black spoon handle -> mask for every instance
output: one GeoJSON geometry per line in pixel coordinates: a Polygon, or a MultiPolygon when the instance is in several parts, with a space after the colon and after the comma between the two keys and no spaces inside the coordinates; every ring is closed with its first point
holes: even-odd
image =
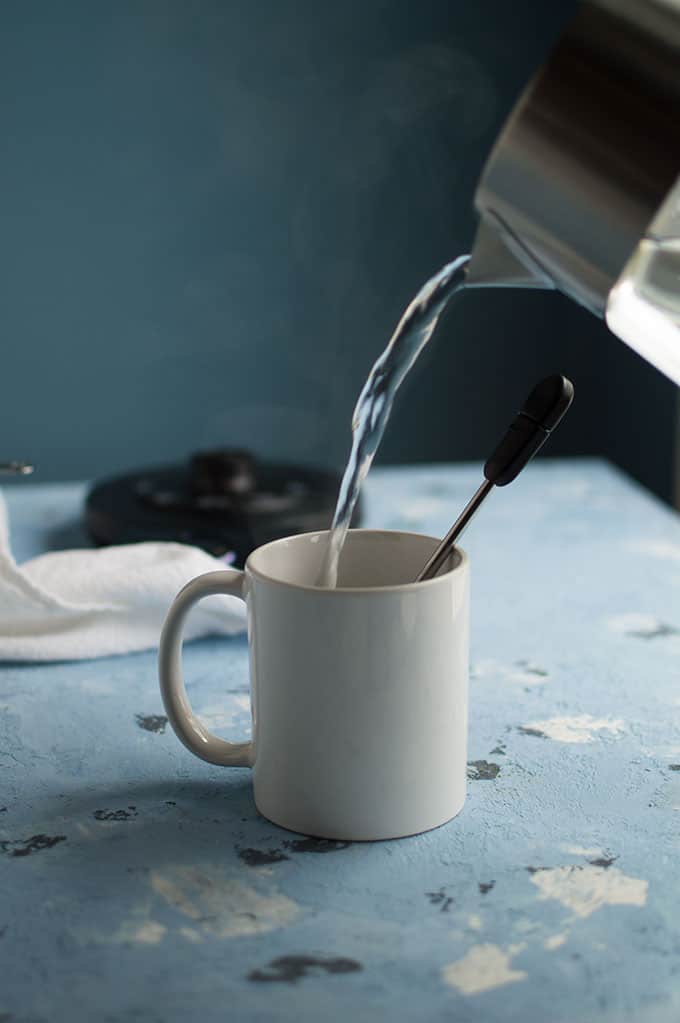
{"type": "Polygon", "coordinates": [[[545,378],[533,389],[503,438],[486,462],[484,468],[484,477],[496,486],[503,486],[513,481],[542,446],[559,423],[572,403],[574,392],[573,384],[563,375],[554,375],[545,378]]]}
{"type": "Polygon", "coordinates": [[[419,574],[416,581],[433,578],[437,573],[450,553],[456,541],[470,522],[483,501],[495,486],[504,486],[513,481],[538,451],[562,419],[572,402],[574,394],[573,384],[563,375],[553,375],[544,379],[534,388],[499,444],[484,465],[485,482],[481,485],[419,574]]]}

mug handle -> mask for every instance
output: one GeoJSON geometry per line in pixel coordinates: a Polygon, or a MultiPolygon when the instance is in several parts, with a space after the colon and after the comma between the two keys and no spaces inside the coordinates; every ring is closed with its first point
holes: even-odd
{"type": "Polygon", "coordinates": [[[216,736],[207,729],[193,713],[186,692],[182,669],[182,632],[187,615],[194,604],[204,597],[220,594],[231,595],[244,599],[244,572],[231,569],[203,574],[188,583],[178,594],[170,608],[161,633],[159,649],[159,679],[162,698],[169,722],[181,742],[199,758],[216,765],[248,767],[252,766],[252,742],[232,743],[216,736]]]}

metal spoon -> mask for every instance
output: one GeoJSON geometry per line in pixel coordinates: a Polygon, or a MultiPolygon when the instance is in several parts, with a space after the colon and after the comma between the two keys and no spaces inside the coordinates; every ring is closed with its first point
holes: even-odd
{"type": "Polygon", "coordinates": [[[525,403],[499,444],[484,465],[484,481],[473,496],[417,577],[416,582],[433,578],[445,562],[456,542],[494,486],[504,486],[514,480],[542,446],[559,423],[572,403],[574,392],[573,384],[563,375],[553,375],[544,379],[532,390],[525,403]]]}

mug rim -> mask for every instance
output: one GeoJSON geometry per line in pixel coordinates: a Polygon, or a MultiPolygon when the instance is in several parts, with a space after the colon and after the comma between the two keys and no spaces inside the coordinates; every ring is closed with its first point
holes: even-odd
{"type": "MultiPolygon", "coordinates": [[[[382,594],[400,592],[441,585],[469,565],[469,556],[463,548],[454,545],[452,554],[457,557],[456,563],[449,569],[430,579],[425,580],[379,586],[344,586],[328,587],[290,581],[266,573],[252,564],[252,560],[257,554],[283,542],[328,534],[330,530],[315,530],[274,539],[258,547],[248,555],[244,567],[244,573],[252,575],[259,581],[287,588],[321,594],[331,595],[382,594]]],[[[427,534],[405,530],[396,530],[376,529],[359,527],[349,530],[349,534],[370,533],[375,535],[402,536],[432,540],[438,545],[442,540],[427,534]]]]}

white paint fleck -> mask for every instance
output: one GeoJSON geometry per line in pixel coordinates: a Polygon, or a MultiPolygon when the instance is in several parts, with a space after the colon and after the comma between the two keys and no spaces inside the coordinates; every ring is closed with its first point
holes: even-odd
{"type": "Polygon", "coordinates": [[[494,659],[483,659],[471,665],[470,676],[473,680],[486,679],[525,686],[540,686],[549,681],[548,672],[541,666],[528,661],[524,661],[511,665],[500,662],[494,659]]]}
{"type": "Polygon", "coordinates": [[[662,541],[650,538],[651,539],[639,541],[632,545],[629,549],[657,558],[668,560],[680,561],[680,544],[668,541],[662,541]]]}
{"type": "Polygon", "coordinates": [[[568,844],[561,847],[563,850],[573,855],[577,855],[587,857],[598,857],[603,855],[602,849],[599,847],[584,847],[577,845],[572,845],[568,844]]]}
{"type": "Polygon", "coordinates": [[[167,932],[167,928],[158,922],[148,919],[138,913],[124,920],[113,930],[101,931],[90,928],[79,928],[74,932],[78,938],[86,944],[105,945],[156,945],[160,943],[167,932]]]}
{"type": "Polygon", "coordinates": [[[494,944],[486,943],[471,947],[463,958],[443,967],[442,974],[445,983],[466,995],[474,995],[526,979],[527,975],[525,971],[511,969],[511,958],[523,946],[512,946],[513,951],[506,951],[494,944]]]}
{"type": "Polygon", "coordinates": [[[224,938],[269,932],[285,925],[298,915],[299,905],[275,889],[260,891],[212,866],[179,865],[151,873],[151,884],[155,892],[180,913],[190,918],[201,932],[224,938]]]}
{"type": "Polygon", "coordinates": [[[636,612],[629,612],[610,616],[607,620],[607,625],[610,631],[624,635],[630,632],[634,632],[639,630],[648,631],[656,625],[658,621],[654,616],[648,614],[636,612]]]}
{"type": "Polygon", "coordinates": [[[544,947],[549,951],[555,950],[563,945],[568,940],[568,933],[562,933],[549,936],[544,942],[544,947]]]}
{"type": "Polygon", "coordinates": [[[476,931],[480,931],[482,928],[482,922],[480,916],[476,914],[471,914],[468,918],[467,924],[469,928],[476,931]]]}
{"type": "Polygon", "coordinates": [[[130,933],[130,940],[135,943],[146,944],[158,944],[165,935],[167,930],[165,926],[155,921],[149,920],[132,929],[130,933]]]}
{"type": "Polygon", "coordinates": [[[531,687],[544,685],[548,680],[547,674],[540,669],[535,669],[530,664],[526,669],[509,672],[505,677],[505,681],[512,683],[519,684],[525,687],[531,687]]]}
{"type": "Polygon", "coordinates": [[[591,865],[573,866],[539,869],[531,875],[531,882],[540,890],[540,900],[554,899],[570,910],[578,917],[585,918],[606,905],[628,905],[640,907],[646,905],[648,881],[627,876],[616,867],[603,868],[591,865]]]}
{"type": "Polygon", "coordinates": [[[540,732],[548,738],[557,741],[567,743],[589,743],[594,741],[597,733],[607,732],[612,735],[616,735],[624,730],[624,722],[620,719],[595,718],[587,714],[571,716],[559,716],[547,720],[530,722],[522,726],[523,729],[540,732]]]}
{"type": "Polygon", "coordinates": [[[659,636],[675,638],[677,628],[662,621],[654,615],[640,612],[628,612],[608,617],[607,622],[608,629],[620,635],[626,635],[646,639],[651,639],[659,636]]]}

